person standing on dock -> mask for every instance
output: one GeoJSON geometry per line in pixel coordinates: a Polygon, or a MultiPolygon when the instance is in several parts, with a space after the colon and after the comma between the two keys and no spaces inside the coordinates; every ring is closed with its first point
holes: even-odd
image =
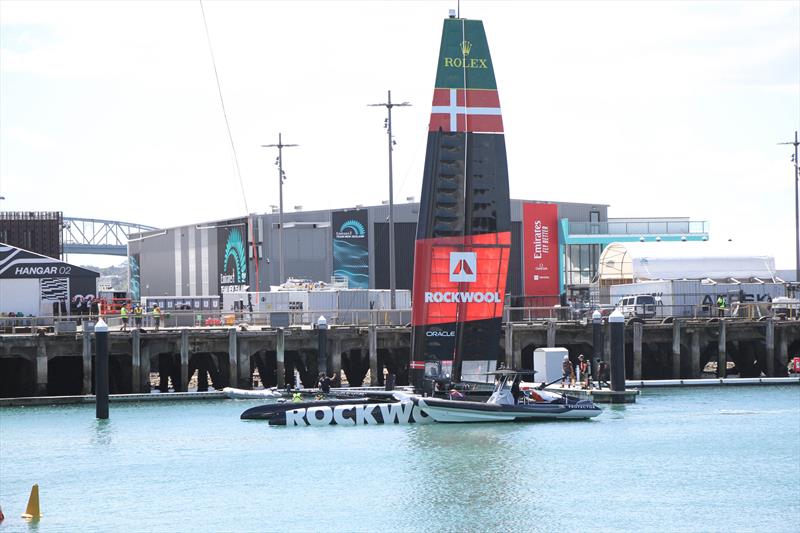
{"type": "Polygon", "coordinates": [[[155,331],[159,331],[161,315],[161,311],[157,303],[156,305],[155,303],[152,313],[155,324],[155,331]]]}
{"type": "Polygon", "coordinates": [[[567,354],[563,357],[562,368],[563,375],[562,373],[561,388],[565,387],[565,381],[568,387],[571,387],[573,383],[573,375],[574,370],[567,354]]]}
{"type": "Polygon", "coordinates": [[[120,309],[120,315],[122,323],[122,327],[121,327],[120,331],[127,331],[127,326],[129,317],[128,316],[128,310],[126,305],[123,305],[120,309]]]}
{"type": "Polygon", "coordinates": [[[590,377],[590,365],[582,353],[579,357],[579,370],[583,389],[589,389],[591,384],[590,377]]]}
{"type": "Polygon", "coordinates": [[[720,317],[724,317],[726,304],[725,299],[723,295],[719,295],[717,299],[718,315],[720,317]]]}
{"type": "Polygon", "coordinates": [[[141,304],[137,303],[133,311],[134,315],[135,327],[139,330],[142,326],[142,318],[143,314],[141,304]]]}
{"type": "Polygon", "coordinates": [[[603,383],[610,388],[610,385],[608,381],[609,377],[608,378],[609,370],[608,363],[604,360],[598,360],[598,374],[597,378],[598,384],[598,388],[602,389],[603,383]]]}

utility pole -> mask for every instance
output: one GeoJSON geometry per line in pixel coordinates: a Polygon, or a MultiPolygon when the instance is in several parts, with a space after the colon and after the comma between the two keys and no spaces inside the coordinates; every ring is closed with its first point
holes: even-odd
{"type": "Polygon", "coordinates": [[[798,193],[800,178],[800,171],[798,168],[798,133],[796,130],[795,133],[794,142],[789,142],[777,143],[780,145],[794,145],[794,151],[793,157],[794,167],[795,202],[795,228],[796,240],[795,244],[796,256],[796,270],[795,281],[800,283],[800,197],[798,193]]]}
{"type": "Polygon", "coordinates": [[[393,107],[404,107],[411,106],[410,102],[392,103],[391,98],[391,92],[389,89],[386,103],[370,104],[368,106],[382,106],[387,108],[388,116],[385,123],[388,133],[389,176],[389,257],[390,279],[390,293],[391,309],[396,309],[396,290],[395,267],[394,222],[393,205],[393,170],[392,157],[394,141],[392,135],[392,116],[391,112],[393,107]]]}
{"type": "Polygon", "coordinates": [[[279,247],[279,285],[285,281],[284,274],[283,234],[283,224],[282,220],[283,212],[283,196],[282,189],[285,178],[285,174],[282,169],[282,149],[289,147],[297,147],[297,144],[286,144],[282,143],[282,136],[279,132],[279,140],[277,144],[262,145],[262,147],[278,147],[278,156],[275,163],[278,167],[279,171],[279,229],[278,233],[279,247]]]}

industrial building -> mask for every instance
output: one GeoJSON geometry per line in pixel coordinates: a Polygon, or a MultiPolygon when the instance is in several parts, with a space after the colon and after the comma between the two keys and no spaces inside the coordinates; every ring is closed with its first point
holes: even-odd
{"type": "MultiPolygon", "coordinates": [[[[144,296],[209,296],[245,290],[264,292],[290,278],[301,278],[316,281],[346,280],[348,288],[389,289],[389,205],[383,205],[304,212],[298,205],[293,212],[257,214],[242,218],[200,223],[133,234],[128,243],[132,299],[144,296]]],[[[507,291],[514,299],[512,305],[554,305],[565,299],[588,300],[590,283],[597,273],[599,257],[603,247],[613,242],[636,241],[703,241],[708,239],[708,223],[684,218],[608,219],[608,205],[579,203],[530,201],[511,199],[512,238],[507,291]]],[[[414,248],[419,203],[409,202],[394,205],[396,289],[410,289],[412,284],[414,248]]]]}
{"type": "Polygon", "coordinates": [[[96,282],[98,273],[39,254],[0,242],[0,314],[6,315],[13,313],[19,316],[33,316],[50,317],[64,315],[74,315],[89,314],[96,296],[96,282]]]}

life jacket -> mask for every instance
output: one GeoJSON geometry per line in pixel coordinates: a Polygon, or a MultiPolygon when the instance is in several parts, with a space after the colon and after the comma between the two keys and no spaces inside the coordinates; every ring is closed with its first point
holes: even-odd
{"type": "Polygon", "coordinates": [[[142,314],[142,308],[138,306],[134,309],[134,314],[138,316],[136,317],[140,317],[142,314]]]}
{"type": "Polygon", "coordinates": [[[155,307],[152,313],[155,318],[160,318],[161,313],[159,308],[157,307],[155,307]]]}
{"type": "Polygon", "coordinates": [[[302,395],[299,393],[294,393],[292,397],[292,401],[296,403],[302,402],[302,395]]]}
{"type": "Polygon", "coordinates": [[[120,310],[120,314],[122,318],[127,318],[128,314],[127,308],[126,307],[122,307],[120,310]]]}

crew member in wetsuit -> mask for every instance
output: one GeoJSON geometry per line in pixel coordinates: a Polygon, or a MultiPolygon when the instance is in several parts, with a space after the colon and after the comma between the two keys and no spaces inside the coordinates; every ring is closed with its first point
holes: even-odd
{"type": "Polygon", "coordinates": [[[562,368],[562,374],[561,387],[565,388],[565,382],[568,387],[571,387],[573,383],[573,374],[574,370],[567,354],[563,357],[562,368]]]}
{"type": "Polygon", "coordinates": [[[327,394],[329,393],[331,389],[332,377],[327,376],[326,374],[321,372],[319,376],[318,387],[322,393],[327,394]]]}
{"type": "Polygon", "coordinates": [[[517,404],[521,393],[520,389],[521,375],[517,374],[514,380],[511,387],[511,393],[514,399],[514,403],[517,404]]]}
{"type": "Polygon", "coordinates": [[[579,357],[579,367],[581,379],[583,383],[582,389],[586,389],[590,388],[591,381],[590,380],[590,370],[588,362],[582,353],[579,357]]]}
{"type": "Polygon", "coordinates": [[[608,363],[601,359],[598,363],[598,387],[602,388],[604,382],[609,388],[611,386],[608,382],[608,363]]]}

